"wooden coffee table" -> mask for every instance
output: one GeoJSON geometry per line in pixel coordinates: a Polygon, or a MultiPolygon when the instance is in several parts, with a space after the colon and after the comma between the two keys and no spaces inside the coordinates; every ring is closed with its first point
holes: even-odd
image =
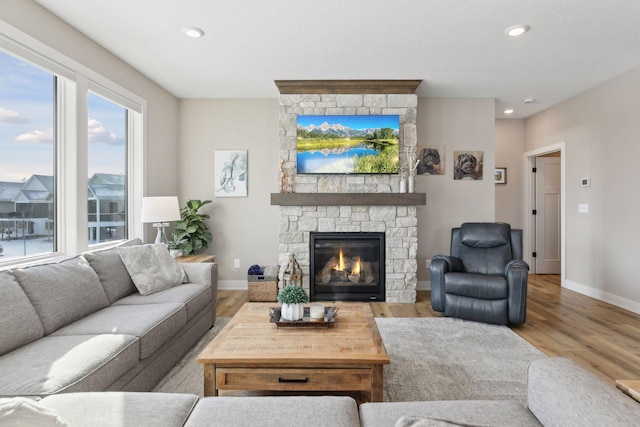
{"type": "Polygon", "coordinates": [[[217,396],[220,390],[247,390],[301,392],[320,392],[340,394],[354,394],[359,401],[379,402],[383,400],[383,365],[390,362],[368,303],[325,303],[339,308],[335,323],[328,328],[277,328],[274,323],[270,323],[269,310],[276,303],[246,303],[197,358],[197,362],[204,364],[204,396],[217,396]]]}

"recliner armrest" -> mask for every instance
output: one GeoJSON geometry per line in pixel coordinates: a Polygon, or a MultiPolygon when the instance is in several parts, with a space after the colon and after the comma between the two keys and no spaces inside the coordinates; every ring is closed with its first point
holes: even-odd
{"type": "Polygon", "coordinates": [[[445,309],[445,298],[444,275],[449,272],[462,271],[462,263],[460,259],[452,256],[440,255],[435,255],[431,260],[430,269],[431,301],[432,309],[436,311],[443,312],[445,309]]]}
{"type": "Polygon", "coordinates": [[[529,268],[528,264],[524,261],[520,260],[511,260],[506,264],[504,274],[505,277],[508,277],[510,270],[513,268],[517,269],[518,268],[523,268],[527,270],[528,272],[529,268]]]}
{"type": "Polygon", "coordinates": [[[440,255],[435,255],[431,260],[431,264],[432,266],[434,261],[441,260],[446,263],[446,270],[443,272],[460,272],[463,270],[463,266],[462,261],[458,258],[454,256],[440,255]]]}
{"type": "Polygon", "coordinates": [[[511,260],[505,267],[505,276],[509,288],[508,305],[508,322],[514,325],[519,325],[524,323],[526,319],[526,305],[528,278],[528,273],[529,267],[527,263],[521,260],[511,260]]]}

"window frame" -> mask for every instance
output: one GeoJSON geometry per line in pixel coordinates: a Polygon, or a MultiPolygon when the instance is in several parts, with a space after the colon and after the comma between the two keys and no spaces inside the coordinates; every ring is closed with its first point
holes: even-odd
{"type": "Polygon", "coordinates": [[[127,222],[128,238],[143,237],[143,227],[140,221],[141,202],[145,186],[146,111],[147,103],[145,99],[41,42],[5,23],[0,20],[0,49],[56,76],[55,110],[55,174],[54,178],[56,195],[55,206],[56,235],[53,253],[40,254],[7,261],[0,261],[0,269],[35,263],[117,245],[120,241],[112,241],[89,245],[88,238],[88,96],[89,90],[127,109],[127,222]]]}

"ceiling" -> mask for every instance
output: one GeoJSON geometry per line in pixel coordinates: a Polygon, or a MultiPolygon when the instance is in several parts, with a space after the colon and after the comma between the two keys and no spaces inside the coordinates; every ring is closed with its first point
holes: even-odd
{"type": "Polygon", "coordinates": [[[549,107],[640,65],[640,1],[634,0],[223,0],[35,0],[40,4],[153,80],[179,98],[276,98],[279,94],[273,80],[422,79],[417,92],[420,97],[496,98],[496,118],[523,118],[549,107]],[[507,37],[503,30],[515,24],[528,24],[531,30],[518,38],[507,37]],[[203,29],[206,35],[199,39],[188,38],[180,30],[187,25],[203,29]],[[509,106],[516,111],[509,117],[502,112],[509,106]],[[535,102],[524,104],[524,98],[534,98],[535,102]]]}

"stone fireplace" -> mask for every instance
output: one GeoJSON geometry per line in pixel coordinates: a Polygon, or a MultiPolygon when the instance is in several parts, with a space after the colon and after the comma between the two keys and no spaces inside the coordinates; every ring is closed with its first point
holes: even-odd
{"type": "Polygon", "coordinates": [[[279,245],[279,263],[286,266],[290,252],[295,255],[303,271],[303,287],[310,289],[310,234],[314,232],[384,233],[384,301],[415,303],[417,276],[417,219],[416,206],[426,204],[426,195],[417,193],[399,194],[400,175],[295,175],[296,153],[296,118],[298,114],[313,115],[400,115],[400,164],[406,163],[405,146],[414,149],[417,143],[416,125],[417,97],[414,92],[420,81],[323,81],[319,82],[277,81],[280,92],[280,157],[283,169],[292,171],[293,193],[275,193],[271,195],[271,205],[279,205],[280,222],[279,245]]]}

